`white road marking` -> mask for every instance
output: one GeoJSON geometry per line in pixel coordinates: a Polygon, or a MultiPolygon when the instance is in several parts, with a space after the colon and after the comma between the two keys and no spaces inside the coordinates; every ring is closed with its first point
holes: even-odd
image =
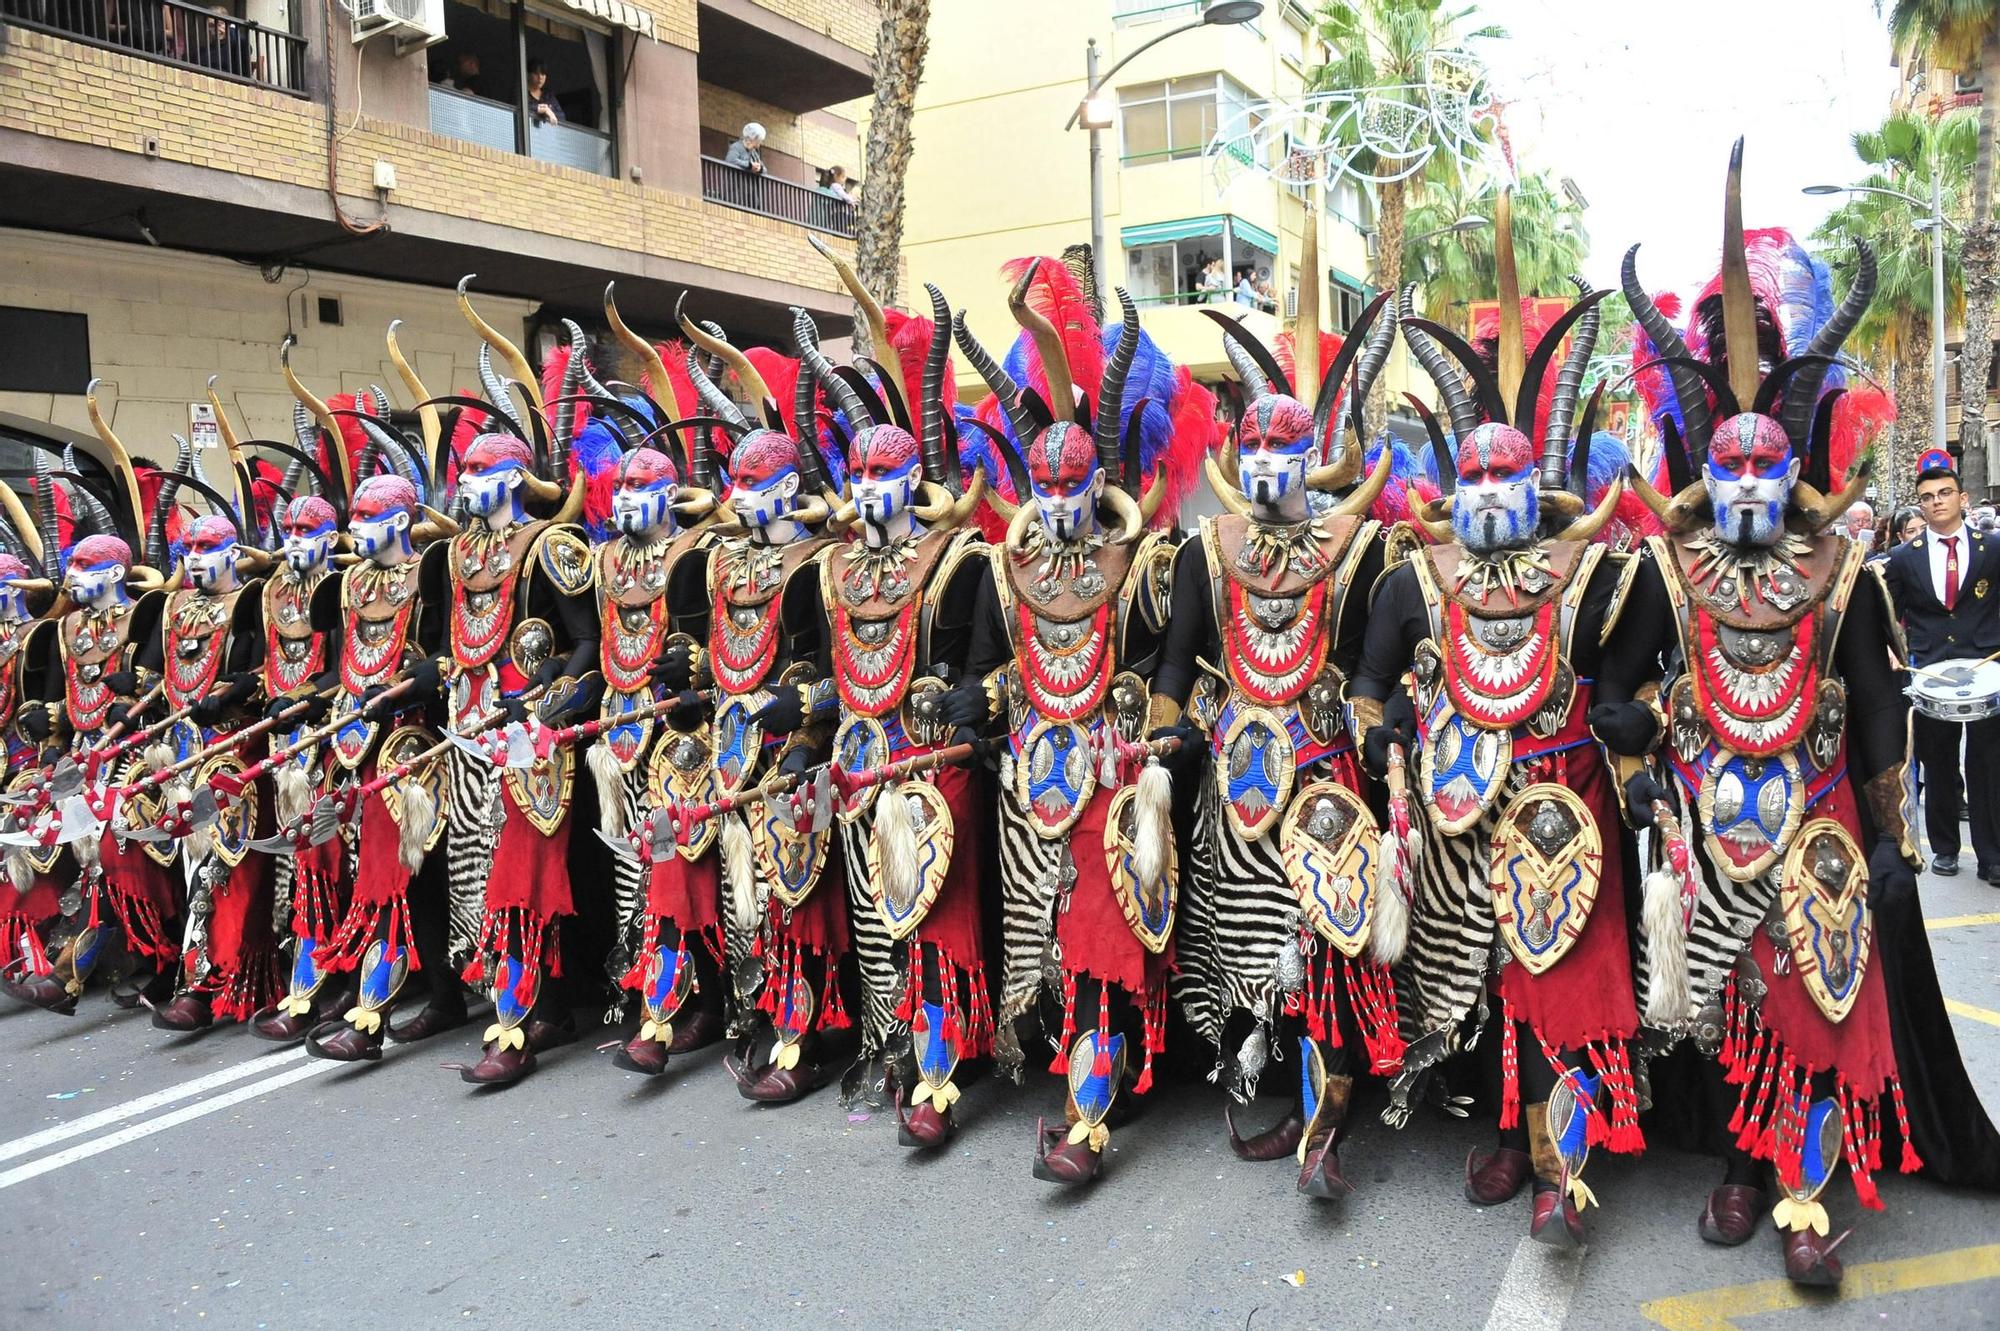
{"type": "Polygon", "coordinates": [[[1564,1250],[1523,1237],[1519,1242],[1500,1285],[1485,1326],[1487,1331],[1559,1331],[1566,1319],[1568,1308],[1579,1280],[1587,1247],[1564,1250]]]}
{"type": "Polygon", "coordinates": [[[171,1128],[343,1066],[337,1062],[313,1060],[216,1096],[128,1126],[118,1131],[0,1173],[0,1191],[26,1181],[171,1128]]]}
{"type": "Polygon", "coordinates": [[[283,1064],[306,1058],[306,1050],[302,1047],[250,1059],[138,1098],[35,1133],[0,1144],[0,1162],[39,1151],[55,1144],[152,1111],[224,1085],[269,1071],[283,1064]]]}

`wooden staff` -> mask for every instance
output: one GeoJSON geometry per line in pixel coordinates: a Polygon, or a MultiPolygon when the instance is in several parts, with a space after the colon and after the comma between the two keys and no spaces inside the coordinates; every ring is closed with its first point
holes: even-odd
{"type": "MultiPolygon", "coordinates": [[[[213,757],[226,753],[280,726],[306,709],[311,699],[323,695],[324,689],[301,699],[276,717],[267,717],[231,733],[215,743],[168,766],[143,775],[123,789],[127,796],[159,785],[213,757]]],[[[260,765],[251,769],[252,774],[263,770],[260,765]]]]}

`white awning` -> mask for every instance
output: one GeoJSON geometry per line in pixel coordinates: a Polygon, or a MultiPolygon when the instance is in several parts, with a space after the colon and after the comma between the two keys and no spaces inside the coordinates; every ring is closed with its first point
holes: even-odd
{"type": "Polygon", "coordinates": [[[650,11],[621,0],[556,0],[562,7],[649,38],[656,38],[653,16],[650,11]]]}

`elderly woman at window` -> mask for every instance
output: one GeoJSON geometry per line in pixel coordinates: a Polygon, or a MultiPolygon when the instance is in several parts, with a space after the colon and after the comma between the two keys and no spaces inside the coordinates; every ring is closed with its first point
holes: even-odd
{"type": "Polygon", "coordinates": [[[743,128],[741,138],[729,146],[725,160],[727,165],[755,174],[762,175],[765,169],[761,156],[761,149],[766,138],[765,128],[757,122],[749,122],[743,128]]]}

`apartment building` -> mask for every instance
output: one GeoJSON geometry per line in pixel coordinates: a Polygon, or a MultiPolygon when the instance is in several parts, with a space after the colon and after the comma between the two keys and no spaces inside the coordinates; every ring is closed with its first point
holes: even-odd
{"type": "Polygon", "coordinates": [[[817,186],[825,167],[857,164],[856,100],[867,95],[878,14],[873,0],[219,0],[0,0],[0,433],[40,421],[87,433],[81,391],[98,376],[121,438],[144,456],[171,455],[170,433],[197,434],[210,373],[241,432],[286,438],[291,405],[276,356],[281,338],[297,336],[293,364],[319,393],[395,385],[382,338],[393,317],[425,383],[438,393],[472,384],[475,341],[455,306],[454,284],[470,273],[481,313],[532,348],[551,345],[565,316],[601,329],[604,284],[615,280],[622,314],[643,332],[666,337],[678,297],[746,343],[786,338],[791,305],[811,310],[831,338],[845,335],[851,307],[808,233],[850,246],[852,206],[817,186]],[[761,176],[725,164],[727,149],[748,120],[767,128],[761,176]]]}

